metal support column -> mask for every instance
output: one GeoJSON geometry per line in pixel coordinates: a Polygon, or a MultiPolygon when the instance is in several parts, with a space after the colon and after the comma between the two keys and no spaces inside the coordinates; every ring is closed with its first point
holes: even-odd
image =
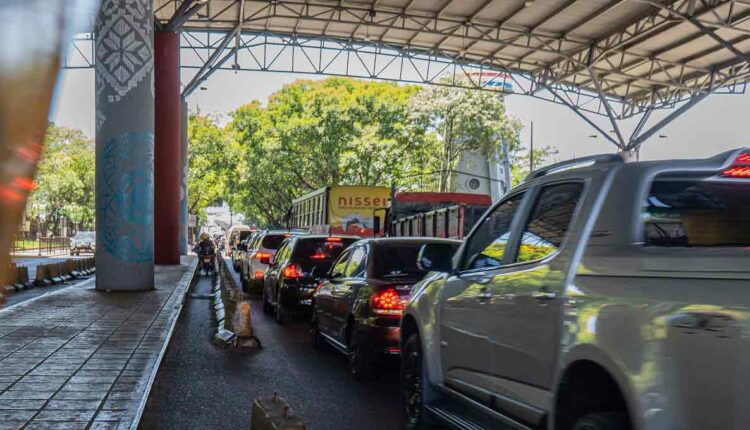
{"type": "Polygon", "coordinates": [[[180,264],[180,186],[181,182],[180,133],[180,119],[181,115],[179,33],[157,31],[154,38],[155,55],[154,66],[154,82],[156,111],[155,116],[155,134],[154,229],[155,243],[154,258],[156,264],[180,264]]]}
{"type": "Polygon", "coordinates": [[[180,188],[180,212],[179,216],[180,226],[180,236],[179,249],[181,255],[187,255],[189,249],[188,244],[188,150],[189,146],[188,141],[188,108],[186,100],[183,98],[180,103],[180,110],[181,114],[180,121],[180,161],[181,173],[180,177],[181,181],[180,188]]]}
{"type": "Polygon", "coordinates": [[[154,111],[153,76],[153,2],[149,0],[103,0],[96,24],[95,65],[96,125],[96,211],[97,242],[96,251],[97,267],[96,290],[148,290],[154,287],[153,242],[153,211],[154,111]]]}

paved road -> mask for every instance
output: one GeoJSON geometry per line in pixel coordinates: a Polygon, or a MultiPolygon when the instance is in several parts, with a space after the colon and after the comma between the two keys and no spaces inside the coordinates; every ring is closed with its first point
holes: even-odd
{"type": "MultiPolygon", "coordinates": [[[[252,400],[259,395],[270,395],[274,390],[289,401],[294,411],[304,418],[312,429],[339,430],[350,429],[367,430],[399,428],[398,374],[395,368],[388,369],[384,375],[376,380],[363,383],[355,381],[348,372],[345,359],[332,351],[324,352],[315,351],[309,343],[306,323],[299,321],[282,327],[262,313],[259,301],[252,302],[254,330],[263,343],[263,350],[248,353],[235,350],[224,350],[212,345],[211,340],[215,327],[209,300],[188,299],[153,387],[141,424],[140,429],[248,429],[250,424],[252,400]]],[[[210,279],[203,276],[193,289],[193,293],[209,293],[210,279]]]]}

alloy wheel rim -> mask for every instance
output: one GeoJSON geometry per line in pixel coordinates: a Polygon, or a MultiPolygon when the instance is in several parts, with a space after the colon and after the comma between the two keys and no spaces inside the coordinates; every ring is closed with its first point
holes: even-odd
{"type": "Polygon", "coordinates": [[[408,420],[411,425],[417,424],[421,408],[421,393],[422,389],[421,378],[421,358],[417,351],[411,351],[408,358],[405,375],[404,394],[406,414],[408,420]]]}

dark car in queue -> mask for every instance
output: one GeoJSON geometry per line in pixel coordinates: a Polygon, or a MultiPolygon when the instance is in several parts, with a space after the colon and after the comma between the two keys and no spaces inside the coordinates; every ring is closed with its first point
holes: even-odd
{"type": "Polygon", "coordinates": [[[314,293],[311,320],[311,337],[316,348],[328,343],[348,356],[351,374],[359,378],[367,378],[375,375],[378,365],[388,356],[398,356],[400,352],[400,318],[410,295],[411,288],[428,273],[428,269],[418,264],[419,256],[426,251],[431,255],[440,255],[450,258],[461,243],[457,240],[415,237],[364,239],[350,246],[334,263],[327,277],[314,293]]]}
{"type": "Polygon", "coordinates": [[[264,276],[263,305],[264,312],[274,314],[277,322],[283,324],[294,314],[309,311],[313,294],[320,281],[324,278],[329,271],[334,260],[349,246],[361,238],[354,236],[337,236],[309,235],[307,236],[293,236],[288,238],[283,242],[270,262],[269,267],[264,276]]]}
{"type": "Polygon", "coordinates": [[[260,294],[263,288],[265,274],[270,262],[283,242],[288,238],[293,236],[306,234],[305,232],[292,230],[263,230],[254,235],[252,241],[248,244],[245,253],[245,257],[241,263],[241,280],[242,290],[247,293],[254,294],[260,294]]]}

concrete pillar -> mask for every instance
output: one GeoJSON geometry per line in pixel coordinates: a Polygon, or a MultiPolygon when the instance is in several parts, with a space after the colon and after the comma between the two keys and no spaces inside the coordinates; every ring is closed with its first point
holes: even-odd
{"type": "Polygon", "coordinates": [[[153,196],[154,126],[153,59],[153,13],[151,0],[103,0],[95,27],[96,41],[95,45],[96,157],[96,218],[97,240],[96,252],[97,266],[96,290],[150,290],[154,285],[153,246],[153,196]]]}
{"type": "Polygon", "coordinates": [[[154,224],[155,247],[154,258],[156,264],[180,264],[180,223],[179,219],[180,195],[180,120],[181,113],[180,78],[179,34],[172,32],[156,32],[154,39],[155,56],[154,65],[154,81],[156,110],[155,117],[155,131],[154,224]]]}
{"type": "Polygon", "coordinates": [[[181,146],[180,151],[181,182],[180,187],[180,212],[179,216],[180,228],[180,238],[179,247],[181,255],[188,255],[188,147],[188,106],[186,100],[181,99],[180,137],[181,146]]]}

